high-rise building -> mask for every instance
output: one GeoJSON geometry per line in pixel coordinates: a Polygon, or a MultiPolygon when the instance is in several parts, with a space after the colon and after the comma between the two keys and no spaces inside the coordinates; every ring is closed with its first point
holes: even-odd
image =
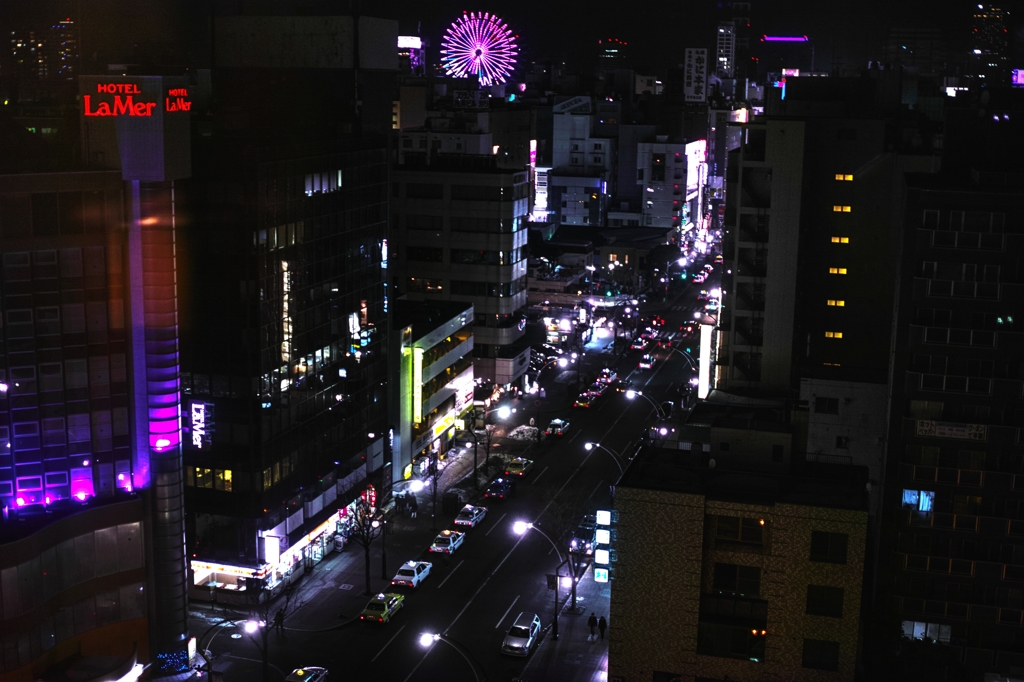
{"type": "Polygon", "coordinates": [[[216,17],[215,60],[206,99],[209,103],[193,140],[196,173],[180,189],[182,223],[182,392],[185,405],[184,457],[193,594],[202,599],[244,600],[249,578],[260,578],[265,588],[276,592],[303,573],[302,565],[320,560],[333,536],[338,508],[349,501],[336,482],[346,479],[364,480],[384,467],[388,426],[386,404],[388,309],[388,143],[397,64],[397,22],[361,16],[358,60],[351,43],[339,49],[334,36],[353,32],[355,19],[349,16],[234,16],[216,17]],[[301,49],[270,49],[285,32],[300,36],[301,49]]]}
{"type": "Polygon", "coordinates": [[[719,23],[717,31],[716,52],[716,74],[722,78],[732,78],[735,74],[735,61],[736,45],[735,24],[734,20],[719,23]]]}
{"type": "MultiPolygon", "coordinates": [[[[3,629],[7,641],[26,644],[5,647],[0,669],[20,679],[36,677],[73,654],[117,656],[128,667],[153,660],[156,671],[179,672],[189,668],[179,387],[176,225],[176,186],[189,175],[189,87],[184,77],[81,77],[82,157],[90,168],[17,173],[19,160],[8,157],[0,181],[0,249],[3,261],[0,312],[4,322],[0,417],[0,506],[5,510],[0,535],[3,576],[3,629]]],[[[19,162],[29,172],[39,160],[29,153],[19,162]]]]}
{"type": "Polygon", "coordinates": [[[932,148],[922,143],[893,149],[888,141],[901,122],[878,113],[860,118],[846,117],[839,102],[867,98],[877,82],[799,79],[784,102],[777,100],[767,116],[743,125],[741,147],[729,152],[726,192],[722,329],[725,335],[718,351],[717,386],[728,390],[796,396],[800,377],[884,383],[888,372],[889,326],[874,323],[879,311],[889,309],[893,296],[894,256],[899,246],[892,235],[904,171],[933,168],[932,148]],[[805,106],[812,101],[818,106],[812,115],[805,106]]]}
{"type": "Polygon", "coordinates": [[[1009,76],[1009,36],[1008,29],[1009,11],[991,3],[977,4],[972,16],[972,23],[967,64],[968,74],[991,87],[1007,85],[1009,76]]]}
{"type": "Polygon", "coordinates": [[[472,304],[476,318],[473,333],[474,372],[475,378],[506,386],[522,382],[529,364],[530,348],[525,338],[527,241],[525,221],[529,202],[528,169],[499,169],[495,155],[441,154],[434,156],[406,154],[403,162],[393,169],[392,213],[398,253],[392,255],[395,271],[394,290],[414,301],[449,300],[472,304]]]}
{"type": "Polygon", "coordinates": [[[6,32],[5,54],[0,59],[0,76],[5,83],[8,91],[7,96],[22,102],[51,101],[74,90],[80,66],[79,41],[79,28],[70,17],[46,26],[22,26],[6,32]]]}
{"type": "MultiPolygon", "coordinates": [[[[682,679],[697,680],[817,679],[853,680],[857,661],[862,577],[867,544],[866,471],[810,464],[788,473],[715,465],[709,442],[693,442],[684,449],[642,448],[616,485],[610,542],[611,612],[615,634],[609,638],[608,679],[625,681],[682,679]],[[657,627],[651,627],[651,591],[658,591],[657,627]]],[[[723,457],[743,458],[743,447],[723,452],[723,457]]]]}
{"type": "MultiPolygon", "coordinates": [[[[877,651],[889,651],[900,632],[902,671],[925,670],[933,679],[961,668],[964,675],[1010,677],[1023,666],[1021,626],[1024,552],[1024,449],[1022,445],[1024,334],[1021,279],[1018,255],[1024,247],[1020,208],[1024,190],[1017,173],[951,168],[947,176],[909,175],[895,321],[885,497],[887,524],[878,559],[877,626],[889,638],[877,651]]],[[[964,113],[971,130],[982,127],[971,108],[964,113]]],[[[988,124],[997,136],[1008,135],[1002,120],[988,124]]]]}

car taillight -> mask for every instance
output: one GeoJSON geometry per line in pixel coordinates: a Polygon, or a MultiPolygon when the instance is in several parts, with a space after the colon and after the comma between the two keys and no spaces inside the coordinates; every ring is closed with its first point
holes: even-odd
{"type": "Polygon", "coordinates": [[[382,623],[383,622],[383,618],[381,617],[377,620],[382,623]]]}

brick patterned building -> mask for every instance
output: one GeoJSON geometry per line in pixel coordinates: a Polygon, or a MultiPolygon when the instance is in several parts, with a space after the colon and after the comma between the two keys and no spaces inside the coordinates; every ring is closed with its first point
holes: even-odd
{"type": "Polygon", "coordinates": [[[616,488],[609,646],[609,678],[612,682],[789,679],[814,680],[853,680],[856,661],[867,522],[866,470],[809,464],[786,475],[703,467],[687,459],[689,452],[649,448],[637,456],[616,488]]]}

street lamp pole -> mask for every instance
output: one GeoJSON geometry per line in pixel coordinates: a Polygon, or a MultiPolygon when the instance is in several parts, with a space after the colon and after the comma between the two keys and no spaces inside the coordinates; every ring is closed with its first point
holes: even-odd
{"type": "Polygon", "coordinates": [[[476,666],[466,653],[461,646],[456,645],[447,634],[437,633],[423,633],[420,637],[419,641],[422,646],[427,647],[431,646],[435,641],[442,641],[449,645],[461,655],[473,671],[476,682],[482,682],[476,666]]]}
{"type": "Polygon", "coordinates": [[[588,442],[584,444],[585,450],[590,451],[596,448],[602,450],[611,455],[613,460],[619,469],[620,475],[624,475],[624,469],[620,461],[621,456],[608,448],[597,443],[588,442]]]}
{"type": "MultiPolygon", "coordinates": [[[[559,567],[565,562],[554,541],[542,530],[531,523],[519,521],[513,524],[513,529],[517,534],[522,535],[529,530],[534,530],[540,533],[551,545],[555,552],[559,560],[559,567]]],[[[554,594],[554,608],[552,630],[553,639],[558,639],[558,584],[560,576],[556,567],[554,594]]],[[[575,575],[571,578],[575,581],[575,575]]]]}
{"type": "Polygon", "coordinates": [[[640,391],[629,389],[631,390],[626,391],[626,397],[631,400],[637,396],[643,397],[645,399],[655,408],[659,419],[667,419],[668,417],[664,415],[660,405],[651,398],[640,391]]]}

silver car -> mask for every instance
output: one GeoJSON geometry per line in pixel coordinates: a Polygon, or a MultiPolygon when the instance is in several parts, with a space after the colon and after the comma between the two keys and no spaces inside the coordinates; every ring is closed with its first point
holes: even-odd
{"type": "Polygon", "coordinates": [[[530,652],[537,643],[541,629],[541,623],[538,614],[522,612],[518,616],[502,642],[501,653],[518,656],[528,656],[530,652]]]}

